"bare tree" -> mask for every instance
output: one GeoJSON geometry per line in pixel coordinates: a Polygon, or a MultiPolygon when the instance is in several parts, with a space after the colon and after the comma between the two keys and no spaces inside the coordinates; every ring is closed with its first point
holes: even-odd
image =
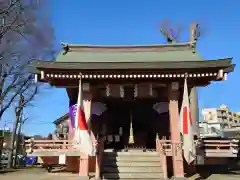
{"type": "Polygon", "coordinates": [[[49,1],[43,0],[0,0],[0,106],[0,118],[9,107],[15,107],[15,112],[16,118],[13,124],[13,131],[11,141],[11,149],[9,155],[9,160],[8,167],[12,167],[12,161],[13,151],[15,147],[16,134],[20,120],[21,115],[23,108],[27,106],[33,99],[39,90],[39,84],[35,84],[33,75],[29,73],[29,66],[33,59],[52,59],[54,36],[54,32],[49,21],[48,13],[46,10],[49,1]],[[15,100],[19,100],[17,104],[14,104],[15,100]]]}
{"type": "Polygon", "coordinates": [[[54,32],[49,21],[48,13],[46,10],[48,5],[46,0],[0,0],[0,105],[1,103],[0,112],[0,119],[8,108],[12,106],[14,101],[19,98],[19,95],[24,95],[29,103],[37,93],[39,88],[39,84],[35,84],[33,75],[29,73],[29,66],[33,59],[52,59],[54,36],[54,32]]]}

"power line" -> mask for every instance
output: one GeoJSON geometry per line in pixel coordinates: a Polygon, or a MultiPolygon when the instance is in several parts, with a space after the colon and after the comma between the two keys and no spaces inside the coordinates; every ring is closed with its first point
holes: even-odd
{"type": "Polygon", "coordinates": [[[53,123],[51,122],[29,122],[26,124],[34,124],[41,125],[52,124],[53,126],[53,123]]]}

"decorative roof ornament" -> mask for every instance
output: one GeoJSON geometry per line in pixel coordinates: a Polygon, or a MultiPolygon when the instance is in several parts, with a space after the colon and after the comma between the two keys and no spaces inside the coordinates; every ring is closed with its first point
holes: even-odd
{"type": "Polygon", "coordinates": [[[200,25],[197,23],[193,23],[195,24],[191,24],[190,27],[190,41],[192,49],[192,52],[195,53],[196,53],[196,45],[197,41],[200,37],[200,25]]]}
{"type": "MultiPolygon", "coordinates": [[[[179,27],[181,26],[170,27],[168,21],[164,21],[161,25],[160,27],[160,31],[166,39],[168,43],[169,44],[173,44],[178,42],[179,40],[180,34],[182,30],[183,29],[179,27]]],[[[194,23],[190,25],[190,43],[192,50],[193,53],[196,53],[196,45],[198,38],[199,40],[200,34],[200,24],[198,23],[194,23]]]]}
{"type": "Polygon", "coordinates": [[[160,31],[164,36],[169,44],[175,43],[176,42],[173,37],[169,34],[167,33],[168,32],[163,29],[160,29],[160,31]]]}
{"type": "Polygon", "coordinates": [[[61,44],[63,47],[64,52],[61,54],[66,55],[68,53],[70,48],[69,49],[69,45],[62,42],[61,44]]]}
{"type": "Polygon", "coordinates": [[[160,27],[160,31],[166,39],[169,44],[172,44],[177,42],[179,38],[179,36],[181,32],[182,28],[180,26],[170,27],[169,28],[169,23],[168,21],[164,21],[161,25],[160,27]]]}

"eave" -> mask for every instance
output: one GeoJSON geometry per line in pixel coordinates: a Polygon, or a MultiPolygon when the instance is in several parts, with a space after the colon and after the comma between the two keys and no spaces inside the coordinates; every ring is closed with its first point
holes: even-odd
{"type": "Polygon", "coordinates": [[[148,63],[140,62],[125,63],[118,62],[114,63],[110,62],[92,63],[68,63],[50,62],[46,62],[36,61],[32,72],[36,74],[36,81],[48,82],[52,85],[59,86],[63,86],[67,83],[71,86],[76,86],[80,77],[86,81],[91,83],[96,82],[100,83],[100,81],[110,82],[111,81],[118,80],[118,82],[131,81],[146,81],[152,82],[161,80],[162,82],[167,81],[177,81],[181,82],[186,76],[191,81],[193,85],[199,86],[203,86],[207,85],[212,81],[218,81],[227,79],[227,74],[234,71],[235,66],[232,62],[232,58],[225,58],[227,59],[211,60],[205,61],[167,62],[152,62],[148,63]]]}
{"type": "MultiPolygon", "coordinates": [[[[167,62],[169,61],[153,62],[99,62],[55,62],[39,61],[35,61],[33,65],[34,68],[38,70],[50,71],[59,70],[66,71],[70,70],[77,71],[81,70],[85,71],[92,70],[90,71],[103,70],[127,70],[132,69],[136,70],[151,69],[158,70],[165,69],[163,70],[182,69],[194,69],[207,68],[230,67],[232,64],[232,58],[226,58],[224,59],[213,60],[199,61],[175,61],[167,62]]],[[[38,71],[34,72],[32,73],[38,73],[36,72],[38,71]]]]}

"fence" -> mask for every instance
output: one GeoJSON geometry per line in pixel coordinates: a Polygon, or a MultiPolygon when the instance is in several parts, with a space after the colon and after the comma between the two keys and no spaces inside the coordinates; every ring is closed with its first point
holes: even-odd
{"type": "MultiPolygon", "coordinates": [[[[232,157],[237,156],[237,155],[239,151],[239,140],[198,140],[196,141],[195,142],[196,148],[198,153],[204,153],[206,157],[207,156],[224,157],[232,157]]],[[[68,140],[37,140],[31,139],[25,142],[26,149],[28,154],[30,154],[34,152],[62,152],[60,153],[67,152],[75,152],[79,151],[75,149],[72,145],[72,141],[68,140]]],[[[182,148],[182,143],[178,142],[173,142],[170,140],[157,140],[157,143],[160,143],[162,148],[166,154],[166,156],[172,156],[172,152],[173,146],[177,146],[177,148],[175,149],[182,148]]]]}

